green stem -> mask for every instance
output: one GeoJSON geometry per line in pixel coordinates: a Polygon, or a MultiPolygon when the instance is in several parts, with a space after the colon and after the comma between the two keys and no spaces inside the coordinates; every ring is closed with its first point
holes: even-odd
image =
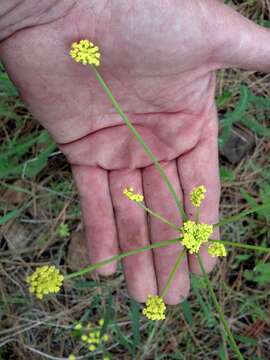
{"type": "Polygon", "coordinates": [[[212,225],[215,227],[219,227],[241,219],[246,217],[246,216],[259,211],[262,210],[266,209],[270,207],[270,202],[265,204],[259,205],[257,206],[242,212],[241,213],[222,220],[216,224],[212,225]]]}
{"type": "Polygon", "coordinates": [[[99,73],[94,65],[90,65],[94,72],[98,81],[99,81],[101,85],[115,109],[116,111],[121,117],[136,138],[143,147],[148,156],[152,160],[164,181],[172,195],[174,199],[179,210],[181,216],[184,221],[187,217],[184,211],[184,208],[167,176],[158,161],[158,160],[151,150],[144,141],[140,135],[125,114],[124,114],[109,88],[99,73]]]}
{"type": "Polygon", "coordinates": [[[175,264],[170,273],[166,284],[162,291],[160,296],[163,298],[166,296],[167,292],[171,286],[173,279],[177,270],[181,264],[183,260],[186,253],[185,249],[183,249],[179,254],[175,263],[175,264]]]}
{"type": "Polygon", "coordinates": [[[270,253],[270,248],[263,247],[254,245],[243,244],[239,243],[222,240],[219,240],[209,239],[209,242],[223,243],[221,244],[225,245],[242,248],[259,251],[268,253],[269,251],[270,253]]]}
{"type": "Polygon", "coordinates": [[[197,225],[199,222],[200,212],[200,208],[198,207],[196,207],[195,214],[195,221],[197,225]]]}
{"type": "Polygon", "coordinates": [[[148,208],[142,203],[138,203],[140,202],[136,203],[147,212],[151,214],[154,218],[155,217],[164,223],[168,225],[174,229],[178,231],[180,230],[180,227],[175,225],[158,213],[155,212],[148,208]]]}
{"type": "Polygon", "coordinates": [[[157,320],[154,324],[149,336],[148,335],[147,341],[143,347],[143,352],[141,357],[139,358],[144,360],[145,356],[149,355],[149,348],[151,344],[152,340],[154,337],[160,325],[160,322],[158,321],[157,320]]]}
{"type": "Polygon", "coordinates": [[[203,263],[199,254],[196,255],[197,259],[199,263],[201,270],[206,281],[209,292],[212,300],[219,315],[225,331],[229,339],[232,348],[237,356],[238,360],[244,360],[244,359],[236,343],[232,333],[228,325],[224,315],[221,308],[220,304],[219,304],[217,299],[210,281],[208,276],[205,270],[203,263]]]}
{"type": "Polygon", "coordinates": [[[165,247],[171,244],[178,243],[181,241],[181,238],[174,238],[176,239],[164,240],[166,241],[157,242],[153,244],[131,250],[121,254],[113,256],[113,257],[88,266],[87,267],[76,272],[74,272],[65,276],[65,280],[81,276],[101,267],[110,263],[114,261],[117,261],[122,259],[128,256],[134,255],[154,248],[165,247]]]}

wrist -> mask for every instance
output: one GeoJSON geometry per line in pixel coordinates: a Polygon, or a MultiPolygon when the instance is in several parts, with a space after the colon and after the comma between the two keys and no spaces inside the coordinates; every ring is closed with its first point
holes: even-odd
{"type": "Polygon", "coordinates": [[[39,0],[38,2],[35,0],[1,0],[0,11],[0,42],[11,36],[16,32],[25,28],[48,23],[64,16],[75,5],[76,1],[74,0],[39,0]]]}

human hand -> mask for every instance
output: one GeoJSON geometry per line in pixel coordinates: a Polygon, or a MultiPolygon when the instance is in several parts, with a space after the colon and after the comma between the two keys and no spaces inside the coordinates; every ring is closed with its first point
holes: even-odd
{"type": "MultiPolygon", "coordinates": [[[[202,184],[207,188],[207,196],[201,208],[201,222],[216,223],[218,219],[219,189],[217,134],[217,115],[214,101],[215,87],[215,69],[233,66],[268,71],[270,67],[270,52],[269,31],[259,27],[240,16],[220,2],[212,0],[171,1],[167,3],[154,1],[134,1],[117,2],[81,0],[56,20],[20,30],[1,43],[0,53],[9,73],[29,108],[42,125],[49,130],[71,164],[81,200],[87,241],[91,262],[101,261],[123,251],[179,236],[177,232],[153,218],[148,218],[143,210],[122,195],[123,188],[130,185],[138,192],[144,194],[146,205],[176,224],[181,225],[178,211],[168,191],[151,162],[113,108],[89,68],[75,63],[68,56],[70,43],[87,37],[100,47],[102,58],[99,70],[126,114],[162,164],[166,173],[184,204],[188,217],[194,217],[194,210],[188,198],[189,191],[195,186],[202,184]]],[[[172,245],[123,259],[123,265],[130,295],[139,301],[145,301],[148,294],[162,291],[181,245],[172,245]]],[[[189,271],[199,273],[199,267],[193,255],[189,255],[180,266],[164,302],[175,304],[188,295],[189,288],[189,271]]],[[[215,261],[202,247],[201,255],[208,272],[213,268],[215,261]]],[[[113,274],[117,264],[112,263],[98,270],[103,275],[113,274]]],[[[213,237],[218,238],[217,230],[213,237]]]]}

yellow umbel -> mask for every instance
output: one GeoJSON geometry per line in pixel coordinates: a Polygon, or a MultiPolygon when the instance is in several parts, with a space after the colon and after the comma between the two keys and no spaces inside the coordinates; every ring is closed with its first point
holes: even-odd
{"type": "Polygon", "coordinates": [[[75,42],[72,43],[70,52],[69,53],[72,58],[77,62],[81,62],[83,65],[92,64],[96,66],[100,66],[100,54],[98,46],[94,46],[94,44],[88,40],[86,39],[84,40],[80,40],[79,43],[75,42]]]}
{"type": "Polygon", "coordinates": [[[201,244],[207,242],[209,238],[213,231],[213,226],[208,224],[198,223],[197,223],[193,221],[189,220],[185,222],[184,222],[182,227],[181,228],[182,235],[183,237],[182,242],[184,246],[188,249],[189,253],[198,253],[198,252],[200,248],[201,244]]]}
{"type": "Polygon", "coordinates": [[[135,195],[134,190],[132,187],[128,187],[123,190],[123,194],[129,198],[127,199],[129,199],[136,202],[142,202],[144,200],[144,196],[143,195],[138,193],[136,194],[135,195]]]}
{"type": "Polygon", "coordinates": [[[35,294],[38,299],[43,299],[44,296],[51,293],[58,293],[63,283],[64,277],[56,267],[48,265],[44,265],[36,269],[35,272],[26,278],[26,282],[30,285],[29,291],[35,294]]]}
{"type": "Polygon", "coordinates": [[[158,296],[150,295],[149,295],[147,300],[146,303],[146,307],[143,309],[143,313],[148,319],[153,320],[164,320],[165,318],[165,313],[166,307],[162,298],[158,296]]]}
{"type": "Polygon", "coordinates": [[[195,207],[200,207],[202,200],[206,199],[205,198],[206,188],[202,185],[199,186],[194,188],[193,188],[191,192],[190,193],[190,199],[192,203],[195,207]]]}
{"type": "Polygon", "coordinates": [[[208,252],[211,256],[215,257],[216,256],[224,257],[228,254],[227,253],[225,246],[221,243],[211,243],[208,248],[208,252]]]}

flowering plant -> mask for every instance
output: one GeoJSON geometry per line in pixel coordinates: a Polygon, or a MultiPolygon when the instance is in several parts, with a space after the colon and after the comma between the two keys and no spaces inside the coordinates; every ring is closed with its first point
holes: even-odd
{"type": "MultiPolygon", "coordinates": [[[[34,293],[39,299],[50,293],[55,293],[59,291],[64,280],[72,279],[85,274],[116,260],[120,260],[128,256],[155,248],[167,246],[173,243],[181,243],[184,249],[179,252],[177,260],[168,277],[167,283],[159,296],[149,294],[143,313],[149,320],[164,320],[166,307],[163,300],[172,283],[173,278],[183,259],[186,252],[191,254],[195,254],[208,287],[209,293],[219,315],[223,326],[231,345],[238,359],[243,359],[230,328],[226,321],[211,284],[207,275],[202,261],[199,252],[202,245],[206,245],[208,253],[212,256],[216,257],[218,256],[222,257],[227,255],[227,247],[237,247],[270,253],[270,249],[253,245],[249,245],[214,239],[210,238],[214,229],[224,224],[238,220],[258,210],[270,207],[269,203],[255,207],[230,218],[222,220],[218,223],[214,224],[206,224],[200,222],[200,207],[207,194],[207,190],[202,183],[190,191],[190,200],[192,204],[196,209],[196,215],[195,220],[189,219],[184,210],[184,208],[173,187],[156,157],[124,113],[96,68],[100,63],[101,55],[98,47],[88,40],[82,40],[71,45],[70,56],[77,62],[85,66],[89,65],[108,97],[117,112],[142,146],[147,154],[153,162],[173,197],[178,208],[183,224],[181,227],[174,224],[157,213],[145,206],[143,202],[144,198],[142,194],[135,193],[133,188],[128,186],[123,191],[123,195],[135,203],[153,216],[180,232],[179,237],[175,239],[160,242],[126,252],[95,264],[89,266],[81,270],[64,276],[53,266],[44,266],[36,270],[32,275],[28,276],[27,281],[30,286],[30,292],[34,293]]],[[[85,334],[84,338],[87,342],[89,339],[85,334]]],[[[91,344],[91,349],[94,349],[95,344],[91,344]]]]}

